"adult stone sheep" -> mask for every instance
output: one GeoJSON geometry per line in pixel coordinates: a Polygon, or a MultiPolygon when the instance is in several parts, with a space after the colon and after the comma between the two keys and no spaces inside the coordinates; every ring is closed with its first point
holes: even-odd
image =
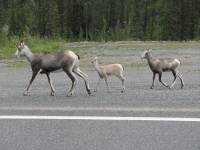
{"type": "Polygon", "coordinates": [[[177,77],[179,77],[181,82],[181,89],[184,85],[184,83],[182,77],[182,76],[178,71],[177,69],[180,65],[181,64],[179,60],[173,58],[153,59],[151,54],[151,50],[149,49],[147,50],[145,50],[141,56],[141,59],[147,59],[149,66],[153,73],[153,82],[151,88],[152,89],[153,89],[155,82],[155,76],[158,72],[159,76],[159,81],[165,86],[171,88],[173,87],[176,81],[177,77]],[[161,80],[162,76],[162,73],[166,71],[171,71],[174,77],[174,79],[171,85],[169,86],[164,82],[161,80]]]}
{"type": "Polygon", "coordinates": [[[92,64],[95,68],[98,73],[100,78],[99,79],[95,92],[97,92],[99,88],[100,81],[103,77],[104,78],[108,88],[108,92],[110,93],[110,86],[108,85],[107,76],[115,75],[117,77],[122,81],[122,88],[121,92],[124,92],[125,88],[125,79],[122,74],[124,69],[122,65],[120,64],[113,64],[102,66],[100,66],[98,62],[98,58],[96,57],[92,60],[92,64]]]}
{"type": "Polygon", "coordinates": [[[80,72],[79,65],[79,56],[77,55],[73,52],[68,50],[55,52],[44,52],[36,54],[33,54],[30,50],[25,44],[22,39],[15,54],[14,53],[15,58],[17,58],[23,55],[27,58],[31,65],[32,71],[32,77],[29,84],[27,89],[24,93],[26,96],[29,92],[30,87],[33,81],[38,73],[45,74],[46,74],[51,88],[51,95],[54,96],[55,89],[54,89],[50,76],[50,72],[53,72],[61,69],[63,71],[68,75],[72,82],[71,90],[70,91],[67,95],[68,96],[74,95],[73,94],[77,80],[73,73],[74,72],[75,73],[82,78],[85,82],[86,89],[89,95],[90,94],[91,94],[89,85],[87,75],[81,71],[80,72]]]}

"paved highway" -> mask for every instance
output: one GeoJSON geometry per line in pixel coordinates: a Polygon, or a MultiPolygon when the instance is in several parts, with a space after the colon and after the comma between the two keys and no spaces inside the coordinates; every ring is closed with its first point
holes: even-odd
{"type": "Polygon", "coordinates": [[[133,120],[117,120],[117,118],[110,120],[105,120],[96,118],[95,120],[79,118],[80,120],[75,118],[67,119],[54,116],[53,119],[42,118],[20,119],[8,119],[0,120],[0,124],[1,128],[0,132],[1,136],[0,141],[0,149],[9,150],[17,149],[24,150],[33,150],[37,149],[44,150],[53,150],[57,149],[62,150],[110,150],[119,150],[123,149],[128,150],[136,149],[149,150],[149,149],[156,150],[161,150],[165,149],[170,150],[200,150],[200,122],[196,121],[170,121],[166,119],[165,121],[159,121],[145,120],[141,121],[133,120]]]}
{"type": "MultiPolygon", "coordinates": [[[[185,150],[200,150],[200,124],[199,120],[200,116],[200,109],[199,101],[200,97],[199,90],[200,85],[199,80],[199,74],[188,73],[186,70],[184,74],[186,85],[183,89],[180,89],[180,83],[178,80],[173,89],[167,89],[156,80],[156,86],[154,90],[150,90],[151,78],[148,69],[131,70],[123,73],[126,78],[126,92],[120,93],[121,83],[117,78],[110,77],[109,81],[111,88],[111,93],[108,93],[104,80],[101,84],[98,92],[92,92],[92,95],[88,95],[85,89],[83,81],[78,77],[78,82],[73,97],[65,97],[71,85],[71,82],[64,73],[56,74],[52,74],[53,83],[56,90],[54,97],[50,96],[50,89],[45,75],[38,75],[32,86],[30,95],[26,96],[22,94],[27,86],[31,76],[30,67],[27,68],[15,69],[1,68],[1,81],[0,130],[0,149],[9,150],[17,149],[24,150],[31,150],[36,149],[47,150],[53,150],[57,149],[62,150],[70,149],[77,150],[102,150],[141,149],[164,150],[162,149],[185,150]]],[[[83,70],[88,74],[92,91],[96,85],[98,80],[97,74],[92,70],[83,70]]],[[[171,84],[172,79],[170,74],[168,74],[162,79],[171,84]]]]}

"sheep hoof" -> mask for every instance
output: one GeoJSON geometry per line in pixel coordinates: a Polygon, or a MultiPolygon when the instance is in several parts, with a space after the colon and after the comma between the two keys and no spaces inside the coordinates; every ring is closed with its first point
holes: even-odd
{"type": "Polygon", "coordinates": [[[150,89],[153,89],[153,87],[150,87],[150,89]]]}
{"type": "Polygon", "coordinates": [[[87,89],[88,94],[91,95],[91,93],[90,88],[88,91],[87,89]]]}
{"type": "Polygon", "coordinates": [[[125,90],[121,90],[122,94],[124,91],[125,90]]]}
{"type": "Polygon", "coordinates": [[[27,96],[29,92],[27,91],[26,91],[22,94],[25,96],[27,96]]]}
{"type": "Polygon", "coordinates": [[[51,96],[54,96],[54,93],[51,93],[51,96]]]}
{"type": "Polygon", "coordinates": [[[68,95],[67,93],[67,97],[69,97],[73,95],[73,93],[69,93],[68,95]]]}

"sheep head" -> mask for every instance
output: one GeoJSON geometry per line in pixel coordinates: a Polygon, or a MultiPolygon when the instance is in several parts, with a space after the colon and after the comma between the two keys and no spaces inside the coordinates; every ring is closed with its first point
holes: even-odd
{"type": "Polygon", "coordinates": [[[20,56],[24,55],[24,46],[25,44],[23,40],[21,40],[21,41],[15,54],[14,53],[15,58],[19,58],[20,56]]]}
{"type": "Polygon", "coordinates": [[[93,57],[95,58],[91,61],[93,66],[95,66],[96,62],[98,58],[97,57],[93,57]]]}
{"type": "Polygon", "coordinates": [[[148,59],[150,55],[151,51],[152,50],[149,49],[145,50],[141,56],[141,59],[148,59]]]}

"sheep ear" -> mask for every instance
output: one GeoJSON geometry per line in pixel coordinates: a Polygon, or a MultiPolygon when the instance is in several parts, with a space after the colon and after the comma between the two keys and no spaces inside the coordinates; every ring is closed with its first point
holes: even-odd
{"type": "Polygon", "coordinates": [[[148,52],[151,52],[151,49],[149,47],[148,52]]]}
{"type": "Polygon", "coordinates": [[[20,46],[26,45],[25,44],[23,40],[22,41],[21,39],[20,46]]]}
{"type": "Polygon", "coordinates": [[[97,60],[99,58],[96,57],[93,59],[97,60]]]}

